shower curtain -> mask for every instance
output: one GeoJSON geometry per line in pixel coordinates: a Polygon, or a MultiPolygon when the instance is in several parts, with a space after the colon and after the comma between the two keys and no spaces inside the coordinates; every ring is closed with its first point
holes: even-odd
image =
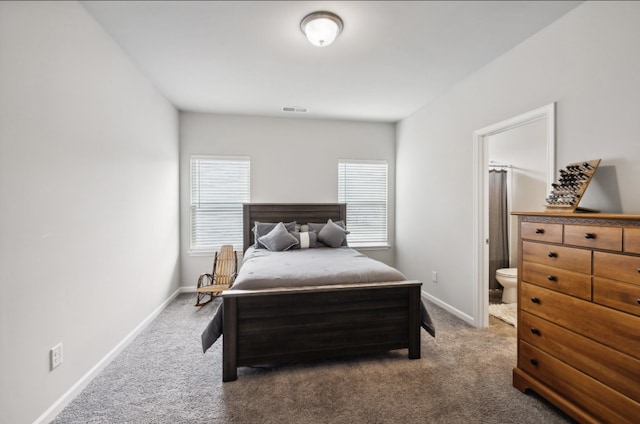
{"type": "Polygon", "coordinates": [[[496,270],[509,267],[509,250],[508,241],[509,237],[508,230],[509,214],[507,200],[507,170],[503,169],[490,169],[489,172],[489,289],[497,289],[501,287],[495,278],[496,270]]]}

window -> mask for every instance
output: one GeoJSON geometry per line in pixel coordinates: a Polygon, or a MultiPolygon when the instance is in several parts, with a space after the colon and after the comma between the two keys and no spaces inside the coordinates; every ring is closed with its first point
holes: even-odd
{"type": "Polygon", "coordinates": [[[250,161],[248,157],[191,156],[191,252],[211,252],[219,249],[222,245],[231,244],[237,249],[242,249],[243,239],[242,225],[243,203],[250,202],[250,161]]]}
{"type": "Polygon", "coordinates": [[[388,166],[386,161],[370,161],[340,160],[338,166],[338,200],[347,204],[348,229],[350,233],[348,237],[349,245],[354,247],[383,246],[388,246],[387,233],[387,174],[388,166]]]}

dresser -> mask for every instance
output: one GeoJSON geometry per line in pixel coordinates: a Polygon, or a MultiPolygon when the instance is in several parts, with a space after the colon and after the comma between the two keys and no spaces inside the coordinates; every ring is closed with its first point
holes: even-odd
{"type": "Polygon", "coordinates": [[[521,391],[532,390],[549,401],[580,423],[640,423],[640,215],[627,215],[584,213],[540,213],[517,213],[519,224],[518,269],[518,343],[517,366],[513,371],[513,385],[521,391]]]}

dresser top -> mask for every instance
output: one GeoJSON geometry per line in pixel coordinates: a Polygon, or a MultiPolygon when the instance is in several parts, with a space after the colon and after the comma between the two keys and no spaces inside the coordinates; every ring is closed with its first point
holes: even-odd
{"type": "Polygon", "coordinates": [[[529,216],[550,217],[587,219],[594,220],[600,219],[613,220],[640,221],[640,215],[628,214],[595,213],[581,212],[541,212],[512,212],[512,215],[525,216],[529,216]]]}

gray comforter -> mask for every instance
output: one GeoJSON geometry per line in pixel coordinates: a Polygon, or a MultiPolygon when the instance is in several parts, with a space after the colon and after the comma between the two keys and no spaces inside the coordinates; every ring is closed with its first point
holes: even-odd
{"type": "MultiPolygon", "coordinates": [[[[383,263],[347,247],[337,248],[320,248],[275,252],[251,247],[245,253],[241,269],[233,285],[232,290],[253,290],[288,287],[358,283],[368,283],[402,281],[408,280],[401,272],[383,263]]],[[[204,353],[222,334],[222,305],[220,305],[202,335],[202,345],[204,353]]],[[[426,308],[421,304],[422,316],[421,323],[423,328],[434,337],[435,329],[426,308]]]]}

